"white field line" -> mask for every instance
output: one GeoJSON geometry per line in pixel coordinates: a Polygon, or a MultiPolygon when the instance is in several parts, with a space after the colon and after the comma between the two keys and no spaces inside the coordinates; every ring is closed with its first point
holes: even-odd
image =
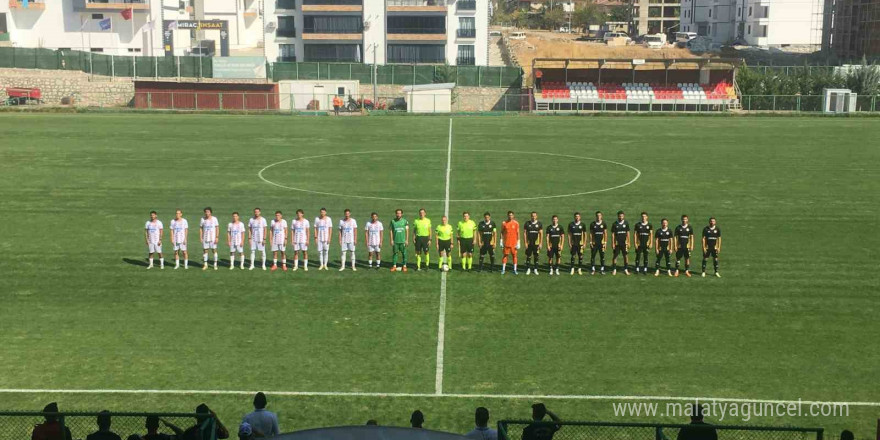
{"type": "MultiPolygon", "coordinates": [[[[435,395],[443,395],[444,356],[445,340],[445,322],[446,306],[447,276],[447,272],[441,272],[440,299],[438,315],[438,330],[436,360],[435,395]]],[[[452,120],[450,117],[449,126],[447,156],[447,161],[445,183],[444,215],[448,218],[449,214],[450,197],[452,146],[452,120]]]]}
{"type": "MultiPolygon", "coordinates": [[[[456,393],[448,394],[424,393],[343,392],[281,391],[262,391],[267,394],[277,396],[327,397],[430,398],[476,399],[541,400],[575,400],[598,401],[697,401],[712,402],[788,404],[817,405],[844,405],[858,407],[880,407],[880,402],[848,401],[781,400],[714,397],[681,396],[595,395],[490,394],[480,394],[456,393]]],[[[0,394],[117,394],[192,395],[253,395],[259,390],[184,390],[128,389],[124,390],[114,389],[0,389],[0,394]]]]}

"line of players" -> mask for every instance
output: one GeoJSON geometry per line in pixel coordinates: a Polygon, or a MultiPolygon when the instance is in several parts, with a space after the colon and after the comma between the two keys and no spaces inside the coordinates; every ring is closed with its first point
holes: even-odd
{"type": "MultiPolygon", "coordinates": [[[[527,275],[538,274],[539,254],[546,248],[550,275],[558,275],[566,239],[570,253],[570,274],[582,274],[586,247],[590,248],[590,267],[592,275],[597,273],[596,257],[599,257],[598,273],[605,274],[605,254],[609,240],[612,248],[612,274],[616,276],[618,256],[622,258],[624,274],[629,275],[629,251],[634,241],[636,254],[634,269],[636,273],[648,274],[648,260],[651,249],[655,251],[654,275],[659,277],[662,259],[668,276],[679,276],[681,259],[685,264],[685,275],[690,277],[690,259],[694,246],[694,232],[687,215],[681,215],[681,224],[671,230],[666,218],[661,220],[661,227],[655,230],[646,213],[642,211],[640,220],[631,229],[623,211],[619,211],[609,230],[601,212],[597,211],[590,225],[583,223],[579,212],[565,229],[560,225],[558,216],[552,216],[550,225],[545,228],[534,211],[521,229],[513,211],[508,212],[499,238],[496,224],[487,211],[479,223],[473,221],[467,211],[454,229],[445,215],[435,229],[423,208],[411,228],[401,209],[397,209],[390,223],[389,236],[393,253],[390,271],[407,271],[407,245],[412,237],[416,253],[416,268],[421,271],[423,257],[426,270],[430,265],[430,247],[433,240],[439,257],[438,268],[445,271],[451,267],[454,242],[458,243],[462,270],[473,270],[473,255],[479,247],[479,271],[484,271],[484,259],[489,258],[488,272],[494,270],[496,246],[502,247],[501,273],[505,275],[508,262],[512,262],[513,273],[517,274],[520,243],[525,243],[527,275]],[[673,251],[675,264],[674,272],[671,266],[673,251]]],[[[266,239],[274,256],[271,270],[277,270],[280,255],[283,272],[287,270],[287,245],[294,250],[293,270],[299,270],[301,255],[303,269],[308,272],[308,250],[314,238],[319,255],[319,270],[328,270],[333,224],[324,207],[311,225],[300,208],[289,226],[281,211],[276,211],[273,219],[268,223],[256,207],[246,227],[236,211],[227,227],[226,241],[230,252],[230,270],[235,268],[236,253],[240,259],[240,268],[245,269],[245,234],[250,244],[250,270],[254,270],[256,251],[262,252],[262,269],[266,270],[266,239]]],[[[210,208],[205,208],[199,227],[199,240],[203,249],[203,271],[209,268],[209,254],[213,255],[213,269],[218,270],[219,222],[210,208]]],[[[350,256],[351,269],[356,270],[357,223],[347,208],[337,226],[341,255],[340,272],[346,269],[346,257],[350,256]]],[[[721,232],[713,216],[702,232],[702,276],[706,276],[707,259],[712,258],[715,276],[720,277],[718,269],[721,246],[721,232]]],[[[369,267],[379,269],[381,262],[381,249],[385,242],[383,225],[375,211],[364,228],[364,239],[367,244],[369,267]]],[[[170,223],[176,270],[180,267],[180,255],[184,258],[183,268],[188,268],[188,223],[180,209],[170,223]]],[[[154,268],[153,255],[158,253],[161,269],[165,266],[162,252],[163,226],[154,210],[145,226],[145,239],[148,249],[149,269],[154,268]]]]}

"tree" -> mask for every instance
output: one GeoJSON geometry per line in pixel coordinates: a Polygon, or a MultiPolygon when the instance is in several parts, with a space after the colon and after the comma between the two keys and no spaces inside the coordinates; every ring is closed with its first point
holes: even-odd
{"type": "Polygon", "coordinates": [[[604,12],[596,5],[592,3],[587,3],[580,7],[576,8],[572,15],[571,21],[574,28],[588,29],[589,25],[597,24],[601,24],[604,22],[605,16],[604,12]]]}
{"type": "Polygon", "coordinates": [[[609,21],[616,22],[628,22],[630,19],[630,10],[631,6],[627,5],[619,5],[611,8],[609,12],[609,21]]]}
{"type": "Polygon", "coordinates": [[[562,24],[566,22],[565,13],[562,7],[552,8],[552,10],[544,8],[543,21],[544,27],[551,30],[559,28],[562,24]]]}

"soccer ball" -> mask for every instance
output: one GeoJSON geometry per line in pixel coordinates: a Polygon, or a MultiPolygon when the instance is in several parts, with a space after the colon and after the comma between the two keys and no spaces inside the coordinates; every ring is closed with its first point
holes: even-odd
{"type": "Polygon", "coordinates": [[[444,264],[443,267],[443,271],[448,273],[449,269],[448,265],[444,264]]]}

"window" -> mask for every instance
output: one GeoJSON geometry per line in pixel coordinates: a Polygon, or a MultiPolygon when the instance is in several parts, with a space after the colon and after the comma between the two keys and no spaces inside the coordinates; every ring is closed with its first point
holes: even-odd
{"type": "Polygon", "coordinates": [[[142,51],[141,48],[128,48],[128,52],[131,53],[140,53],[142,51]]]}
{"type": "Polygon", "coordinates": [[[752,31],[752,28],[750,24],[747,29],[747,35],[751,35],[752,31]]]}
{"type": "Polygon", "coordinates": [[[295,21],[293,16],[278,16],[278,27],[276,31],[276,36],[283,38],[292,38],[296,37],[295,21]]]}
{"type": "Polygon", "coordinates": [[[387,49],[387,59],[388,63],[405,63],[409,64],[420,63],[443,63],[445,60],[445,45],[441,44],[437,45],[433,44],[389,44],[387,49]]]}
{"type": "Polygon", "coordinates": [[[457,65],[475,65],[475,45],[459,45],[458,48],[457,65]]]}
{"type": "Polygon", "coordinates": [[[104,17],[103,14],[97,14],[97,13],[91,15],[91,19],[97,20],[101,20],[105,18],[104,17]]]}
{"type": "Polygon", "coordinates": [[[295,49],[295,44],[279,44],[279,53],[278,62],[296,62],[295,49]]]}
{"type": "Polygon", "coordinates": [[[387,34],[446,34],[445,24],[446,16],[387,16],[387,34]]]}
{"type": "Polygon", "coordinates": [[[305,59],[302,61],[345,62],[361,62],[361,44],[306,44],[304,47],[304,52],[305,59]]]}
{"type": "Polygon", "coordinates": [[[295,4],[295,0],[276,0],[275,5],[276,9],[292,10],[296,8],[295,4]]]}
{"type": "Polygon", "coordinates": [[[303,17],[304,23],[303,33],[331,33],[354,34],[361,33],[363,29],[361,16],[312,16],[308,15],[303,17]]]}
{"type": "Polygon", "coordinates": [[[752,17],[753,13],[753,7],[751,6],[749,6],[748,11],[748,16],[751,17],[752,17]]]}
{"type": "Polygon", "coordinates": [[[345,87],[337,87],[337,96],[344,96],[345,94],[345,87]]]}
{"type": "Polygon", "coordinates": [[[456,35],[460,38],[476,38],[475,17],[459,17],[459,28],[456,35]]]}
{"type": "Polygon", "coordinates": [[[0,33],[4,33],[8,32],[7,28],[6,15],[5,13],[0,13],[0,33]]]}
{"type": "Polygon", "coordinates": [[[649,7],[648,12],[648,16],[651,17],[660,17],[662,14],[661,7],[649,7]]]}
{"type": "Polygon", "coordinates": [[[737,12],[737,16],[741,16],[742,7],[738,7],[737,12]]]}
{"type": "Polygon", "coordinates": [[[104,49],[102,48],[90,48],[91,53],[92,52],[99,53],[104,52],[104,49]]]}
{"type": "Polygon", "coordinates": [[[708,17],[711,18],[712,16],[713,9],[712,11],[711,7],[708,11],[708,17]]]}

